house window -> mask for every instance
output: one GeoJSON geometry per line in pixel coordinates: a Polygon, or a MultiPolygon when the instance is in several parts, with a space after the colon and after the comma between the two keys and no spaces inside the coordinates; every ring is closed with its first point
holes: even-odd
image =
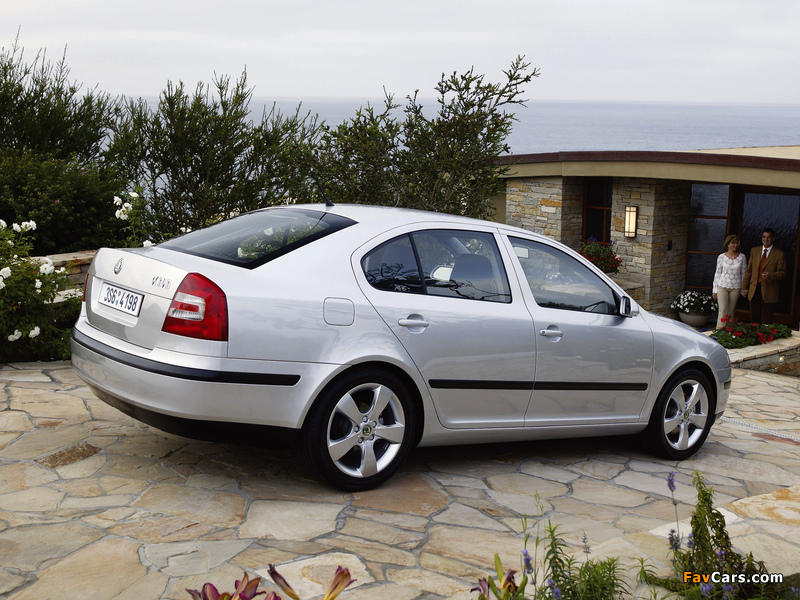
{"type": "Polygon", "coordinates": [[[611,244],[611,213],[612,207],[611,180],[590,178],[585,181],[584,209],[583,230],[583,241],[593,239],[604,244],[611,244]]]}
{"type": "Polygon", "coordinates": [[[723,246],[727,231],[728,223],[730,185],[724,184],[693,184],[692,188],[687,259],[686,288],[702,290],[710,293],[713,286],[713,280],[718,255],[723,251],[723,246]]]}

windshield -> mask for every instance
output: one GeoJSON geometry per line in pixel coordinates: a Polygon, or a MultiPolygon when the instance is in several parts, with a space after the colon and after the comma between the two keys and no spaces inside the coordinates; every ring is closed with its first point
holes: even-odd
{"type": "Polygon", "coordinates": [[[161,247],[251,269],[256,267],[323,237],[354,224],[354,220],[334,214],[308,209],[280,207],[252,212],[179,237],[160,244],[161,247]]]}

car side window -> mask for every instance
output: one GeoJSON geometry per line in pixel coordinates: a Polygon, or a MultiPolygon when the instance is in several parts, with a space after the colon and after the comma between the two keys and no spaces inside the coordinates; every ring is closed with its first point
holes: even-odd
{"type": "Polygon", "coordinates": [[[555,248],[535,241],[511,237],[510,240],[521,265],[527,281],[536,302],[540,307],[556,309],[611,314],[617,314],[616,300],[612,289],[589,269],[574,258],[555,248]]]}
{"type": "Polygon", "coordinates": [[[362,268],[369,283],[378,290],[411,293],[422,293],[423,289],[414,252],[408,235],[404,235],[379,245],[362,259],[362,268]]]}
{"type": "Polygon", "coordinates": [[[488,233],[456,230],[426,230],[411,234],[421,263],[427,294],[431,295],[506,303],[511,301],[509,286],[496,243],[493,235],[488,233]]]}
{"type": "Polygon", "coordinates": [[[488,233],[453,230],[427,230],[397,237],[375,248],[361,260],[362,268],[370,285],[381,290],[506,303],[511,302],[510,288],[494,236],[488,233]]]}

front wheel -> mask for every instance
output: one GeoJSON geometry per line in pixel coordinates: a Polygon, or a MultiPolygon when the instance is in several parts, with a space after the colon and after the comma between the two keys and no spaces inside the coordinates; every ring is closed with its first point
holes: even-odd
{"type": "Polygon", "coordinates": [[[648,426],[641,434],[645,446],[653,453],[669,459],[682,460],[691,456],[699,450],[707,437],[714,420],[716,402],[713,389],[706,376],[697,369],[686,369],[675,374],[668,380],[658,397],[652,412],[648,426]]]}
{"type": "Polygon", "coordinates": [[[322,393],[309,411],[300,437],[301,455],[307,468],[318,477],[338,488],[350,491],[369,489],[389,479],[396,471],[409,452],[414,438],[415,410],[411,395],[403,382],[391,373],[377,371],[348,373],[322,393]]]}

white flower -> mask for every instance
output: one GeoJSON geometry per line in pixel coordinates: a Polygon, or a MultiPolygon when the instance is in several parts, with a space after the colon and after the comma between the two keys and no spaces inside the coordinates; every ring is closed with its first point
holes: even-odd
{"type": "Polygon", "coordinates": [[[19,224],[15,223],[12,224],[12,229],[16,232],[18,233],[21,232],[21,229],[19,224]]]}
{"type": "Polygon", "coordinates": [[[187,233],[192,231],[192,229],[188,227],[180,227],[180,231],[183,233],[187,233]]]}
{"type": "Polygon", "coordinates": [[[40,333],[40,329],[37,325],[28,333],[29,338],[33,338],[37,337],[40,333]]]}
{"type": "Polygon", "coordinates": [[[122,205],[122,201],[120,197],[116,196],[114,196],[114,200],[113,201],[115,205],[120,206],[122,205]]]}
{"type": "Polygon", "coordinates": [[[11,273],[11,269],[8,267],[4,267],[6,268],[0,269],[0,278],[6,278],[10,277],[11,273]]]}
{"type": "Polygon", "coordinates": [[[139,197],[138,193],[134,192],[129,192],[129,195],[130,197],[135,199],[139,197]]]}
{"type": "Polygon", "coordinates": [[[126,212],[121,209],[115,212],[115,216],[119,219],[123,220],[127,220],[128,216],[127,212],[126,212]]]}
{"type": "Polygon", "coordinates": [[[11,240],[7,240],[8,245],[12,246],[13,248],[14,244],[12,240],[11,240]]]}
{"type": "Polygon", "coordinates": [[[2,279],[0,279],[0,290],[7,286],[6,285],[2,279]]]}
{"type": "Polygon", "coordinates": [[[152,241],[148,240],[145,240],[143,243],[143,247],[150,247],[154,245],[152,241]]]}
{"type": "Polygon", "coordinates": [[[21,230],[24,231],[35,230],[37,226],[35,222],[31,220],[32,221],[24,222],[21,225],[21,230]]]}
{"type": "Polygon", "coordinates": [[[5,229],[7,226],[6,222],[4,220],[0,219],[0,229],[5,229]]]}
{"type": "Polygon", "coordinates": [[[22,334],[19,330],[15,330],[15,332],[7,337],[8,341],[13,342],[21,338],[22,334]]]}
{"type": "Polygon", "coordinates": [[[49,275],[53,273],[55,269],[54,268],[51,264],[42,264],[39,269],[40,273],[43,275],[49,275]]]}
{"type": "Polygon", "coordinates": [[[40,289],[42,285],[42,282],[38,279],[36,279],[35,282],[35,287],[36,289],[40,289]]]}

